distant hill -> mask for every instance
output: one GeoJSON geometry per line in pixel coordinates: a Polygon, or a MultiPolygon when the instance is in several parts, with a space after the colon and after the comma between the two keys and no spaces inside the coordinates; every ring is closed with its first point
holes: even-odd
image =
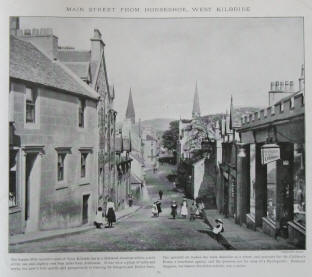
{"type": "Polygon", "coordinates": [[[145,127],[150,127],[157,131],[162,132],[170,128],[169,127],[170,122],[175,120],[177,119],[160,118],[156,118],[158,119],[145,120],[141,122],[141,126],[144,128],[145,127]]]}
{"type": "MultiPolygon", "coordinates": [[[[250,113],[253,113],[260,110],[260,108],[252,107],[236,107],[238,108],[234,108],[233,115],[233,125],[236,126],[240,126],[241,124],[241,117],[250,113]]],[[[210,121],[218,121],[222,119],[225,115],[225,113],[216,113],[218,114],[213,114],[202,116],[202,119],[207,122],[210,121]]]]}

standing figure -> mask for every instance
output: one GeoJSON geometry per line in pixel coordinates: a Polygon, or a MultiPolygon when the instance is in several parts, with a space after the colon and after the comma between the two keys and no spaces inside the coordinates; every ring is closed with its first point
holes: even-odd
{"type": "Polygon", "coordinates": [[[108,227],[110,228],[113,227],[113,222],[116,222],[115,208],[114,203],[110,198],[107,203],[106,214],[107,219],[108,223],[108,227]]]}
{"type": "Polygon", "coordinates": [[[181,216],[184,218],[186,218],[188,214],[187,204],[187,200],[184,198],[182,203],[181,210],[181,216]]]}
{"type": "Polygon", "coordinates": [[[131,192],[128,196],[129,206],[130,207],[132,207],[133,203],[133,197],[131,192]]]}
{"type": "Polygon", "coordinates": [[[190,221],[194,221],[195,219],[197,209],[195,201],[193,201],[192,206],[190,208],[190,221]]]}
{"type": "Polygon", "coordinates": [[[162,190],[159,190],[159,196],[160,200],[162,200],[163,192],[162,190]]]}
{"type": "Polygon", "coordinates": [[[155,218],[158,214],[158,211],[157,206],[155,201],[152,206],[152,213],[155,218]]]}
{"type": "Polygon", "coordinates": [[[176,218],[177,212],[177,206],[176,201],[173,201],[171,207],[171,214],[174,220],[176,218]]]}
{"type": "Polygon", "coordinates": [[[103,212],[101,207],[99,207],[96,213],[94,224],[95,225],[97,229],[101,229],[104,225],[104,221],[103,212]]]}
{"type": "Polygon", "coordinates": [[[163,212],[162,211],[161,208],[161,204],[160,200],[157,200],[156,203],[158,214],[159,217],[159,213],[163,212]]]}

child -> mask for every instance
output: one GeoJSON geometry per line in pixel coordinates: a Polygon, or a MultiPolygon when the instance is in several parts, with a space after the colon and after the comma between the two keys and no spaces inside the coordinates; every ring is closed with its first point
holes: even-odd
{"type": "Polygon", "coordinates": [[[155,218],[158,214],[158,210],[156,204],[157,203],[153,203],[152,208],[152,213],[155,218]]]}

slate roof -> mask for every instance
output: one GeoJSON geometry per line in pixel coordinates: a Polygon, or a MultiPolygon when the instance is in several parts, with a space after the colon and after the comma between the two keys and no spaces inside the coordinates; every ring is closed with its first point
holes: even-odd
{"type": "Polygon", "coordinates": [[[89,62],[64,62],[64,64],[68,67],[78,76],[83,79],[88,79],[89,75],[89,62]]]}
{"type": "Polygon", "coordinates": [[[82,95],[94,99],[98,99],[99,95],[90,87],[77,76],[67,67],[59,61],[50,59],[42,50],[40,50],[31,43],[18,39],[14,36],[10,36],[10,77],[27,81],[51,87],[75,94],[82,95]]]}

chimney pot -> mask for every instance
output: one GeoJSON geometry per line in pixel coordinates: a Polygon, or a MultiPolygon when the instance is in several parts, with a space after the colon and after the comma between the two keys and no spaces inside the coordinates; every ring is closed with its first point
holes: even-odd
{"type": "Polygon", "coordinates": [[[289,82],[290,86],[290,90],[293,90],[294,84],[294,82],[292,81],[289,82]]]}
{"type": "Polygon", "coordinates": [[[39,34],[39,29],[35,28],[33,28],[32,31],[32,35],[34,36],[38,36],[39,34]]]}
{"type": "Polygon", "coordinates": [[[280,83],[280,90],[283,91],[284,91],[284,82],[282,80],[280,83]]]}
{"type": "Polygon", "coordinates": [[[273,91],[274,89],[274,82],[271,82],[270,86],[270,90],[273,91]]]}
{"type": "Polygon", "coordinates": [[[279,89],[279,81],[276,81],[275,84],[275,90],[278,91],[279,89]]]}
{"type": "Polygon", "coordinates": [[[27,36],[31,36],[31,30],[29,29],[25,29],[24,31],[24,35],[27,36]]]}

